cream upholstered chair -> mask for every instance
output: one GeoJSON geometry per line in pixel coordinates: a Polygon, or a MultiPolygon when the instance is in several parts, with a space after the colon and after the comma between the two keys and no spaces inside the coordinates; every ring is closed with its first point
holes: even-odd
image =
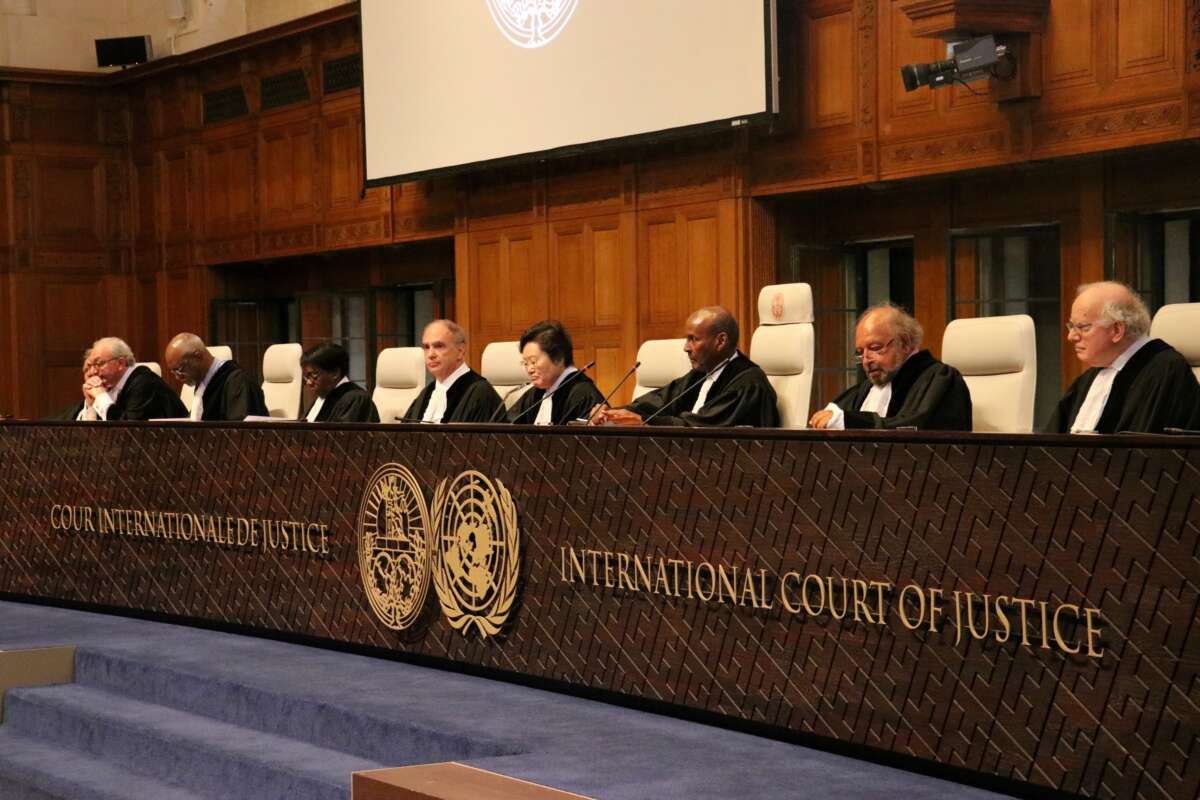
{"type": "Polygon", "coordinates": [[[958,319],[948,325],[943,336],[942,361],[960,370],[970,391],[972,402],[973,432],[1027,433],[1032,431],[1037,370],[1034,324],[1029,315],[1004,316],[958,319]]]}
{"type": "Polygon", "coordinates": [[[644,341],[638,351],[637,360],[640,364],[636,373],[636,384],[632,394],[635,400],[642,395],[660,388],[688,372],[691,368],[690,361],[683,349],[686,339],[663,339],[644,341]]]}
{"type": "Polygon", "coordinates": [[[766,286],[760,292],[758,302],[760,325],[755,331],[751,340],[749,357],[763,369],[776,392],[781,424],[783,428],[804,428],[808,423],[815,355],[812,292],[808,283],[792,283],[766,286]]]}
{"type": "Polygon", "coordinates": [[[401,419],[426,384],[426,375],[422,347],[394,347],[382,350],[377,357],[374,392],[372,398],[383,423],[395,423],[401,419]]]}
{"type": "Polygon", "coordinates": [[[144,366],[146,367],[160,378],[162,377],[162,368],[158,362],[136,362],[135,366],[144,366]]]}
{"type": "Polygon", "coordinates": [[[262,388],[266,405],[270,416],[283,419],[294,420],[299,416],[302,397],[302,382],[300,362],[302,348],[299,343],[273,344],[264,352],[262,373],[263,381],[262,388]]]}
{"type": "MultiPolygon", "coordinates": [[[[229,346],[215,345],[206,348],[214,358],[227,361],[232,360],[232,350],[229,346]]],[[[181,400],[190,413],[194,396],[194,387],[185,383],[182,387],[180,393],[181,400]]]]}
{"type": "MultiPolygon", "coordinates": [[[[519,345],[517,341],[491,342],[484,349],[480,373],[502,397],[507,393],[527,382],[528,377],[522,366],[519,345]]],[[[514,392],[505,399],[506,408],[511,408],[528,388],[514,392]]]]}
{"type": "Polygon", "coordinates": [[[1151,337],[1161,339],[1182,354],[1187,361],[1196,377],[1200,381],[1200,303],[1180,303],[1166,305],[1160,308],[1153,318],[1150,333],[1151,337]]]}

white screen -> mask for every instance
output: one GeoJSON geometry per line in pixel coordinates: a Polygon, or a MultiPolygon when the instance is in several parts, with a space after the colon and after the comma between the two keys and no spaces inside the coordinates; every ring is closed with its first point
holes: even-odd
{"type": "Polygon", "coordinates": [[[775,110],[767,82],[768,59],[773,57],[763,0],[362,0],[366,177],[368,182],[721,120],[737,119],[775,110]],[[506,8],[538,7],[563,10],[552,39],[537,47],[518,46],[501,30],[506,8]]]}

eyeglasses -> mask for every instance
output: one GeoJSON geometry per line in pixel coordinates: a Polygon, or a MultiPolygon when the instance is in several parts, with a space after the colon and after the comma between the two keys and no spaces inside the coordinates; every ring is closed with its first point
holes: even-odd
{"type": "Polygon", "coordinates": [[[1069,336],[1072,332],[1076,332],[1081,335],[1085,335],[1097,324],[1102,324],[1100,323],[1077,323],[1073,321],[1069,321],[1065,323],[1065,328],[1069,336]]]}
{"type": "Polygon", "coordinates": [[[93,370],[97,370],[114,361],[123,360],[124,356],[117,356],[104,359],[99,359],[87,362],[85,365],[85,369],[93,370]]]}
{"type": "Polygon", "coordinates": [[[865,351],[856,351],[853,357],[853,362],[857,365],[861,365],[864,361],[864,357],[866,353],[873,355],[878,355],[882,353],[890,347],[895,341],[895,337],[882,344],[874,344],[868,345],[865,351]]]}

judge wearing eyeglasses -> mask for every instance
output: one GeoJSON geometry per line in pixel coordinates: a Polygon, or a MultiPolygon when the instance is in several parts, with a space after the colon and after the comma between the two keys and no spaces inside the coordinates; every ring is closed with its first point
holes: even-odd
{"type": "Polygon", "coordinates": [[[857,428],[876,429],[916,428],[924,430],[951,430],[970,431],[972,427],[972,408],[969,390],[959,371],[935,359],[929,351],[921,348],[923,330],[917,320],[892,303],[883,303],[870,308],[859,319],[855,333],[855,362],[861,365],[865,377],[861,382],[843,392],[824,408],[813,414],[809,423],[812,428],[836,430],[857,428]]]}
{"type": "Polygon", "coordinates": [[[574,366],[573,342],[559,321],[545,320],[532,326],[522,334],[519,344],[523,365],[532,387],[525,392],[508,412],[508,421],[521,424],[560,425],[579,419],[586,419],[591,410],[604,399],[589,377],[574,366]]]}

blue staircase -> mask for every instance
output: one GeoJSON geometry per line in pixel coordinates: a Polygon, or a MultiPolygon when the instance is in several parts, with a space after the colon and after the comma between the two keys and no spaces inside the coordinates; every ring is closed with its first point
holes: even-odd
{"type": "Polygon", "coordinates": [[[346,800],[350,795],[350,774],[354,771],[411,764],[515,754],[521,751],[511,744],[374,715],[368,710],[332,706],[300,694],[249,686],[224,677],[219,669],[190,672],[83,646],[76,651],[76,683],[8,691],[4,700],[4,724],[0,726],[0,798],[15,800],[99,798],[103,800],[233,798],[305,800],[346,800]]]}

